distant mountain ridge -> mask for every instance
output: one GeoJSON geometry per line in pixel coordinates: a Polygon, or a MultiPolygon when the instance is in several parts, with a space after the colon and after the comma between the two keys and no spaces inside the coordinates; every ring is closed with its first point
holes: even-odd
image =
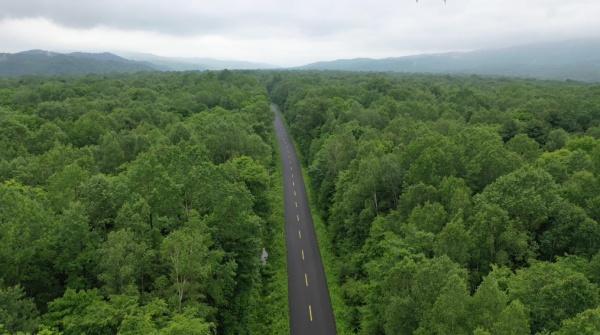
{"type": "MultiPolygon", "coordinates": [[[[313,63],[289,69],[300,70],[327,70],[450,74],[469,74],[561,80],[568,79],[589,82],[600,82],[600,39],[590,39],[525,45],[499,49],[492,49],[467,52],[455,52],[376,59],[367,58],[343,59],[313,63]]],[[[269,64],[232,60],[223,60],[208,58],[174,58],[138,53],[122,53],[118,55],[111,53],[88,53],[82,52],[62,53],[40,50],[30,50],[17,53],[0,53],[0,76],[43,75],[78,75],[92,73],[125,73],[145,71],[195,71],[233,69],[274,69],[279,67],[269,64]]]]}
{"type": "Polygon", "coordinates": [[[67,53],[60,53],[41,50],[31,50],[12,54],[6,53],[0,53],[0,76],[46,75],[77,75],[93,73],[126,73],[156,70],[156,67],[148,63],[129,60],[110,53],[85,53],[81,52],[67,53]]]}
{"type": "Polygon", "coordinates": [[[81,52],[63,53],[41,50],[30,50],[17,53],[0,53],[0,76],[12,76],[35,75],[47,76],[60,75],[72,75],[116,73],[128,73],[146,71],[197,71],[231,69],[271,69],[277,67],[268,64],[231,60],[223,60],[208,58],[173,58],[137,53],[118,55],[106,52],[100,53],[91,53],[81,52]]]}
{"type": "Polygon", "coordinates": [[[311,63],[296,69],[315,70],[361,71],[386,72],[401,72],[455,74],[471,74],[508,76],[563,80],[568,79],[592,82],[600,82],[600,40],[574,40],[570,41],[532,44],[499,49],[493,49],[468,52],[457,52],[434,54],[428,54],[379,59],[361,58],[311,63]]]}
{"type": "Polygon", "coordinates": [[[255,69],[273,69],[278,67],[270,64],[244,61],[238,60],[224,60],[211,58],[191,57],[193,58],[173,57],[166,57],[143,53],[120,53],[120,55],[128,59],[139,61],[143,61],[151,63],[164,70],[171,71],[207,70],[240,69],[246,69],[250,70],[255,69]]]}

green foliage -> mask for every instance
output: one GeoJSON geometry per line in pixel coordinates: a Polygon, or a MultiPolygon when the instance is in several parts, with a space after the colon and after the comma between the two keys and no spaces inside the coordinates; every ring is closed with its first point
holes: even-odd
{"type": "Polygon", "coordinates": [[[99,262],[100,273],[98,277],[105,285],[107,292],[114,294],[119,294],[129,291],[136,291],[136,285],[140,285],[143,292],[143,279],[146,273],[150,271],[150,264],[152,256],[152,250],[142,241],[136,241],[136,236],[131,230],[124,229],[111,232],[108,234],[107,239],[98,250],[99,254],[98,258],[99,262]]]}
{"type": "Polygon", "coordinates": [[[272,119],[267,95],[281,106],[308,170],[317,207],[324,219],[328,262],[334,262],[335,306],[342,306],[344,326],[360,334],[595,334],[600,291],[600,142],[598,135],[600,100],[596,86],[575,83],[446,76],[286,72],[223,72],[217,73],[154,73],[50,79],[32,77],[0,80],[0,312],[2,332],[36,332],[42,334],[180,334],[243,334],[288,331],[271,305],[281,306],[285,293],[273,282],[285,280],[281,263],[261,267],[258,256],[263,247],[277,246],[280,203],[275,200],[272,119]]]}
{"type": "Polygon", "coordinates": [[[526,308],[517,300],[513,300],[502,312],[492,328],[493,330],[493,334],[504,335],[523,335],[530,334],[530,326],[528,313],[526,308]]]}
{"type": "Polygon", "coordinates": [[[182,305],[185,301],[193,299],[197,301],[203,298],[206,288],[202,287],[215,270],[214,263],[219,262],[222,255],[209,250],[212,246],[212,242],[205,223],[194,214],[185,227],[173,232],[163,240],[161,248],[161,254],[170,269],[170,279],[176,295],[174,300],[178,309],[181,310],[182,305]]]}
{"type": "Polygon", "coordinates": [[[582,274],[559,264],[541,263],[533,263],[531,267],[519,270],[509,284],[509,291],[511,299],[517,299],[523,302],[530,311],[531,315],[532,328],[534,332],[545,330],[553,331],[558,329],[560,321],[574,316],[581,311],[597,306],[599,299],[599,288],[593,284],[582,274]]]}
{"type": "Polygon", "coordinates": [[[551,334],[584,310],[597,308],[600,279],[599,179],[600,151],[596,128],[600,120],[600,103],[595,85],[468,77],[304,72],[262,74],[272,99],[280,105],[305,159],[336,256],[346,310],[352,311],[349,322],[358,334],[551,334]]]}
{"type": "Polygon", "coordinates": [[[262,247],[270,247],[274,242],[275,230],[266,226],[274,208],[270,198],[272,162],[272,117],[265,90],[254,75],[231,71],[225,75],[210,73],[152,73],[64,78],[21,78],[0,80],[0,269],[0,332],[25,332],[45,334],[240,334],[242,329],[261,329],[261,323],[274,322],[249,317],[255,295],[276,278],[262,278],[258,254],[262,247]]]}
{"type": "Polygon", "coordinates": [[[0,331],[6,331],[11,333],[22,332],[33,332],[37,327],[39,321],[38,316],[38,312],[32,298],[26,297],[22,287],[18,286],[10,287],[4,287],[0,281],[0,331]]]}
{"type": "Polygon", "coordinates": [[[552,334],[561,335],[588,335],[597,334],[600,330],[600,308],[590,309],[583,312],[570,319],[564,320],[561,327],[558,331],[552,334]]]}

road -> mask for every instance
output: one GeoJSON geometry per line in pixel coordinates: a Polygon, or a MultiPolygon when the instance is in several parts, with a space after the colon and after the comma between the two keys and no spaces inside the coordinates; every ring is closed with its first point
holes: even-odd
{"type": "Polygon", "coordinates": [[[336,327],[323,266],[308,202],[300,164],[297,157],[293,143],[287,132],[277,107],[273,105],[272,109],[275,114],[275,128],[281,155],[283,170],[285,217],[285,230],[287,251],[288,299],[290,315],[290,327],[291,335],[327,335],[336,334],[336,327]]]}

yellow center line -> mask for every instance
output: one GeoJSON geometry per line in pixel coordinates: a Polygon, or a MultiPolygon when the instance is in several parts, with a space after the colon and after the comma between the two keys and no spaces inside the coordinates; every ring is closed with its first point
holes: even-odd
{"type": "Polygon", "coordinates": [[[302,231],[298,230],[299,239],[303,238],[302,237],[301,232],[302,231]]]}
{"type": "Polygon", "coordinates": [[[304,260],[304,252],[302,248],[301,252],[302,260],[304,260]]]}
{"type": "Polygon", "coordinates": [[[294,191],[294,196],[296,196],[296,191],[294,189],[293,193],[294,191]]]}
{"type": "Polygon", "coordinates": [[[299,221],[299,215],[296,215],[297,219],[298,223],[299,221]]]}
{"type": "Polygon", "coordinates": [[[294,187],[295,185],[295,183],[292,179],[292,183],[294,187]]]}
{"type": "Polygon", "coordinates": [[[296,201],[295,203],[295,207],[298,207],[298,203],[296,201]]]}
{"type": "Polygon", "coordinates": [[[308,286],[308,278],[306,272],[305,274],[305,284],[307,288],[308,286]]]}
{"type": "Polygon", "coordinates": [[[309,312],[309,317],[311,322],[313,321],[312,310],[311,305],[308,306],[309,312]]]}

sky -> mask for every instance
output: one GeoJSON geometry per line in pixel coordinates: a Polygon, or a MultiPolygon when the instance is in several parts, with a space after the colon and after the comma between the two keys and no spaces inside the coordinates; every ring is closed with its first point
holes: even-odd
{"type": "Polygon", "coordinates": [[[497,48],[539,42],[600,37],[600,0],[446,0],[396,0],[174,0],[0,0],[0,52],[15,52],[33,49],[57,51],[117,52],[139,52],[171,57],[205,57],[244,60],[284,66],[300,65],[316,61],[360,57],[395,57],[413,54],[497,48]]]}

